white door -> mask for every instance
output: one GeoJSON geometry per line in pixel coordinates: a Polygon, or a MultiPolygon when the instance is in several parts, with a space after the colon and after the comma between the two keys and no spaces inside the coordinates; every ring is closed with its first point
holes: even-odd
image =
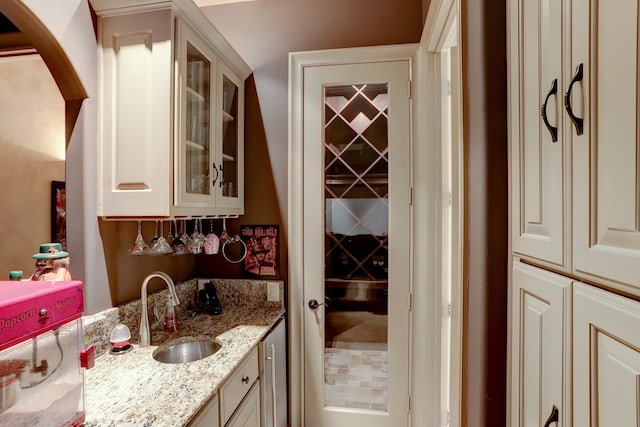
{"type": "Polygon", "coordinates": [[[574,268],[577,274],[599,283],[605,282],[625,292],[636,292],[640,286],[640,208],[637,198],[640,193],[640,163],[638,155],[640,149],[638,119],[640,113],[639,90],[638,40],[640,4],[635,0],[622,0],[614,2],[597,2],[580,0],[572,2],[572,67],[575,71],[575,83],[572,87],[569,99],[584,133],[579,134],[578,127],[572,125],[573,141],[573,162],[574,268]]]}
{"type": "Polygon", "coordinates": [[[574,426],[606,427],[611,426],[627,427],[640,425],[640,389],[638,380],[640,376],[640,302],[590,286],[578,283],[574,285],[573,348],[573,366],[574,426]]]}
{"type": "Polygon", "coordinates": [[[303,124],[304,177],[303,218],[304,378],[305,425],[311,427],[365,425],[369,427],[406,426],[408,422],[410,248],[410,133],[409,60],[349,65],[309,66],[304,69],[303,124]]]}

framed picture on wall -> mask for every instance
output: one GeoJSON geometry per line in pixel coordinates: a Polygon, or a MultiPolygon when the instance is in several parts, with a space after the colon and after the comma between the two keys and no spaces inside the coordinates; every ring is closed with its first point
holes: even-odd
{"type": "Polygon", "coordinates": [[[248,248],[243,264],[243,274],[248,277],[256,278],[271,279],[279,278],[279,225],[244,225],[240,227],[240,236],[248,248]]]}
{"type": "Polygon", "coordinates": [[[64,251],[66,251],[67,247],[66,240],[66,193],[65,182],[61,181],[52,181],[51,188],[51,242],[56,242],[61,244],[64,251]]]}

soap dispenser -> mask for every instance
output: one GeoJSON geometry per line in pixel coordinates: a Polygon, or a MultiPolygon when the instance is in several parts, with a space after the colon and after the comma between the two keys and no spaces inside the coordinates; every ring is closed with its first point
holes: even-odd
{"type": "Polygon", "coordinates": [[[178,319],[175,308],[175,304],[173,298],[171,294],[169,294],[166,308],[164,321],[163,328],[165,332],[176,332],[179,328],[179,324],[178,319]]]}

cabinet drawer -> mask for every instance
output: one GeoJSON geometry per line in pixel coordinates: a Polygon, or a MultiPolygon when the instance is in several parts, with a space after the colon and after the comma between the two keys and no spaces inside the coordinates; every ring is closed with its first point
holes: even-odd
{"type": "Polygon", "coordinates": [[[222,424],[226,423],[258,377],[259,370],[258,367],[258,357],[257,348],[254,348],[248,357],[223,385],[220,394],[221,418],[222,424]]]}

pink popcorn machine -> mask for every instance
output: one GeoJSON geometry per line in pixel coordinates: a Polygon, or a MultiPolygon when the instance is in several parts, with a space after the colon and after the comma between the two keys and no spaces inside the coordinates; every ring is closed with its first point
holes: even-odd
{"type": "Polygon", "coordinates": [[[93,366],[93,346],[84,350],[81,318],[83,311],[83,287],[80,281],[59,282],[41,281],[0,282],[0,426],[82,426],[85,420],[84,397],[84,369],[93,366]]]}

